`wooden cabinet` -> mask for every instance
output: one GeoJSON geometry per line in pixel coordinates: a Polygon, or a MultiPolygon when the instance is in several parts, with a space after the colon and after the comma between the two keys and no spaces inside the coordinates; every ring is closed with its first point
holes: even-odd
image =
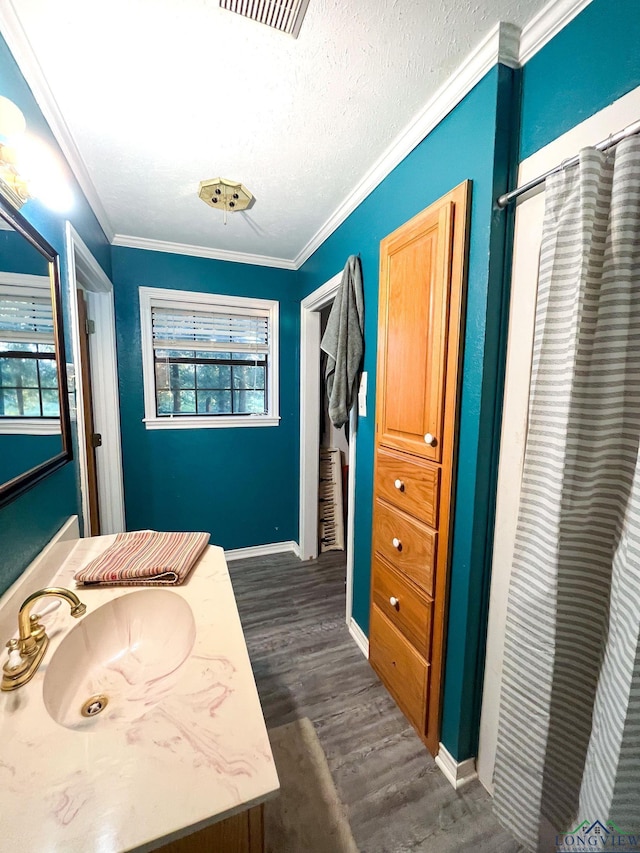
{"type": "Polygon", "coordinates": [[[374,554],[372,573],[372,605],[375,604],[380,612],[401,632],[424,658],[428,658],[431,635],[432,600],[413,587],[403,573],[395,570],[386,564],[378,556],[374,554]]]}
{"type": "Polygon", "coordinates": [[[263,806],[260,805],[249,809],[183,838],[168,843],[157,849],[161,853],[264,853],[263,806]]]}
{"type": "Polygon", "coordinates": [[[374,552],[384,558],[393,566],[403,572],[426,592],[431,594],[433,590],[434,564],[436,555],[437,533],[426,525],[380,500],[376,500],[374,514],[376,521],[374,528],[373,539],[374,552]]]}
{"type": "Polygon", "coordinates": [[[376,488],[379,497],[410,514],[434,528],[437,528],[437,516],[439,497],[439,486],[440,468],[421,461],[420,459],[380,447],[377,452],[377,465],[376,488]]]}
{"type": "Polygon", "coordinates": [[[459,362],[470,184],[465,182],[381,241],[373,529],[373,553],[370,636],[370,662],[433,754],[437,752],[439,739],[444,636],[450,550],[452,490],[457,424],[459,362]]]}
{"type": "Polygon", "coordinates": [[[423,710],[426,705],[429,682],[428,665],[423,658],[397,628],[387,622],[377,607],[373,604],[371,612],[370,631],[377,636],[377,642],[370,649],[370,662],[376,670],[401,709],[416,728],[421,728],[423,724],[423,710]]]}

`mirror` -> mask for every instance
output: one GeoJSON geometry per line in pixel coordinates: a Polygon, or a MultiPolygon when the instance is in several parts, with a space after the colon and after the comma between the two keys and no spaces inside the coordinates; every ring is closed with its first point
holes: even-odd
{"type": "Polygon", "coordinates": [[[59,274],[57,253],[24,218],[0,197],[0,506],[5,504],[72,459],[59,274]]]}

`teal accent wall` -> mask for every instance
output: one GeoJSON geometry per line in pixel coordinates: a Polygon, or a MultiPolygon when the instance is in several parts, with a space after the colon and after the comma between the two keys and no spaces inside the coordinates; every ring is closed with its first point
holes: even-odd
{"type": "Polygon", "coordinates": [[[620,97],[640,85],[640,5],[637,0],[594,0],[582,12],[527,63],[523,70],[522,122],[520,159],[525,159],[553,140],[620,97]]]}
{"type": "Polygon", "coordinates": [[[17,231],[3,230],[0,233],[0,271],[4,272],[31,275],[48,276],[48,263],[45,257],[17,231]]]}
{"type": "Polygon", "coordinates": [[[299,494],[299,305],[292,271],[114,246],[113,261],[118,347],[127,529],[200,530],[211,532],[211,542],[229,549],[297,539],[299,494]],[[258,427],[162,430],[147,430],[142,422],[144,411],[138,287],[144,286],[280,300],[280,426],[258,427]]]}
{"type": "MultiPolygon", "coordinates": [[[[495,516],[496,489],[500,442],[510,287],[514,209],[499,210],[494,202],[511,184],[517,170],[518,120],[520,101],[520,74],[499,65],[498,96],[496,103],[496,128],[493,157],[493,186],[491,196],[491,224],[488,262],[483,362],[470,376],[466,356],[463,371],[463,382],[472,383],[481,389],[480,408],[478,419],[478,458],[474,491],[470,491],[472,484],[463,465],[458,466],[447,650],[441,740],[452,754],[460,761],[476,755],[480,721],[495,516]],[[473,506],[472,536],[462,517],[473,506]]],[[[461,425],[467,417],[476,420],[476,411],[463,406],[460,413],[461,425]]]]}
{"type": "Polygon", "coordinates": [[[4,483],[13,478],[48,460],[62,452],[61,434],[47,435],[21,434],[1,434],[0,439],[0,483],[4,483]]]}
{"type": "MultiPolygon", "coordinates": [[[[75,463],[71,462],[34,486],[18,498],[0,509],[0,593],[7,589],[64,523],[69,516],[80,512],[78,477],[75,463]]],[[[0,35],[0,94],[10,98],[24,112],[29,132],[43,140],[60,159],[74,197],[74,208],[63,214],[52,212],[36,200],[28,201],[20,211],[25,217],[59,253],[61,278],[64,283],[67,272],[64,238],[65,220],[69,219],[104,269],[110,275],[110,248],[105,236],[65,161],[49,128],[6,44],[0,35]]],[[[67,361],[70,357],[68,327],[65,321],[67,361]]],[[[63,306],[63,316],[67,315],[66,302],[63,306]]]]}
{"type": "Polygon", "coordinates": [[[372,519],[372,487],[374,447],[379,248],[380,240],[465,179],[473,180],[472,194],[466,318],[462,375],[456,513],[453,541],[448,642],[445,679],[443,741],[452,754],[461,761],[473,752],[477,727],[472,699],[477,683],[486,611],[482,590],[488,573],[486,547],[495,474],[492,456],[496,440],[495,423],[500,378],[496,374],[502,349],[502,257],[505,214],[493,209],[494,196],[506,186],[506,150],[495,143],[498,124],[504,129],[504,111],[511,108],[512,71],[497,65],[420,145],[373,191],[302,267],[298,274],[303,298],[342,268],[349,253],[361,254],[365,293],[365,369],[369,374],[367,417],[359,420],[356,469],[354,594],[353,613],[355,621],[368,634],[372,519]]]}
{"type": "MultiPolygon", "coordinates": [[[[369,375],[368,414],[359,423],[355,534],[354,618],[367,633],[368,623],[374,430],[379,241],[464,179],[473,181],[467,306],[462,377],[459,447],[443,716],[442,741],[457,760],[475,754],[481,689],[500,417],[511,237],[509,214],[496,210],[493,199],[506,188],[515,138],[522,159],[640,84],[640,17],[638,0],[596,0],[529,61],[521,73],[522,99],[519,103],[519,75],[497,65],[412,153],[374,190],[299,270],[295,272],[110,246],[69,171],[77,206],[67,215],[109,276],[115,279],[127,523],[130,528],[201,529],[211,531],[213,540],[228,549],[298,538],[299,377],[299,300],[341,270],[349,253],[360,252],[365,279],[365,368],[369,375]],[[142,285],[279,299],[281,327],[280,427],[170,431],[144,430],[137,286],[142,285]]],[[[0,591],[6,589],[79,505],[76,466],[70,463],[0,511],[0,591]]],[[[4,41],[0,37],[0,92],[21,106],[30,129],[59,150],[4,41]]],[[[64,217],[31,200],[22,212],[59,252],[63,281],[67,271],[64,243],[64,217]]]]}

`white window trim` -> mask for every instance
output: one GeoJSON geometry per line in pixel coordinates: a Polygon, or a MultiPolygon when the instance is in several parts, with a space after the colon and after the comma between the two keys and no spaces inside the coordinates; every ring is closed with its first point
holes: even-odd
{"type": "Polygon", "coordinates": [[[0,419],[0,434],[13,435],[23,434],[36,435],[50,435],[61,434],[60,418],[43,418],[0,419]]]}
{"type": "MultiPolygon", "coordinates": [[[[47,293],[51,295],[51,281],[48,276],[44,276],[0,271],[0,293],[11,296],[22,295],[29,297],[37,297],[47,293]]],[[[50,435],[61,434],[60,418],[35,417],[33,418],[7,419],[0,419],[0,434],[13,435],[23,434],[36,435],[50,435]]]]}
{"type": "Polygon", "coordinates": [[[148,287],[140,287],[139,292],[145,415],[143,419],[146,429],[177,429],[278,426],[280,421],[279,410],[279,303],[275,300],[260,299],[148,287]],[[268,415],[231,415],[157,416],[152,329],[152,306],[188,309],[199,306],[207,310],[226,309],[235,307],[250,310],[268,311],[270,328],[270,351],[268,359],[268,415]]]}

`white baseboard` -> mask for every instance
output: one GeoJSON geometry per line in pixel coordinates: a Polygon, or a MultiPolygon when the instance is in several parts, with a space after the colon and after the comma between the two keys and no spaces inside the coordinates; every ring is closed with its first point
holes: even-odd
{"type": "Polygon", "coordinates": [[[457,762],[441,742],[440,742],[438,755],[434,758],[436,763],[444,775],[454,788],[458,790],[472,781],[478,778],[475,766],[475,758],[467,759],[461,762],[457,762]]]}
{"type": "Polygon", "coordinates": [[[364,656],[368,661],[369,655],[369,643],[368,639],[360,627],[353,618],[351,618],[348,625],[349,632],[364,656]]]}
{"type": "Polygon", "coordinates": [[[274,543],[257,546],[253,546],[225,551],[225,557],[227,561],[230,561],[255,557],[272,555],[287,552],[291,552],[299,557],[300,552],[298,543],[292,540],[282,542],[274,543]]]}

